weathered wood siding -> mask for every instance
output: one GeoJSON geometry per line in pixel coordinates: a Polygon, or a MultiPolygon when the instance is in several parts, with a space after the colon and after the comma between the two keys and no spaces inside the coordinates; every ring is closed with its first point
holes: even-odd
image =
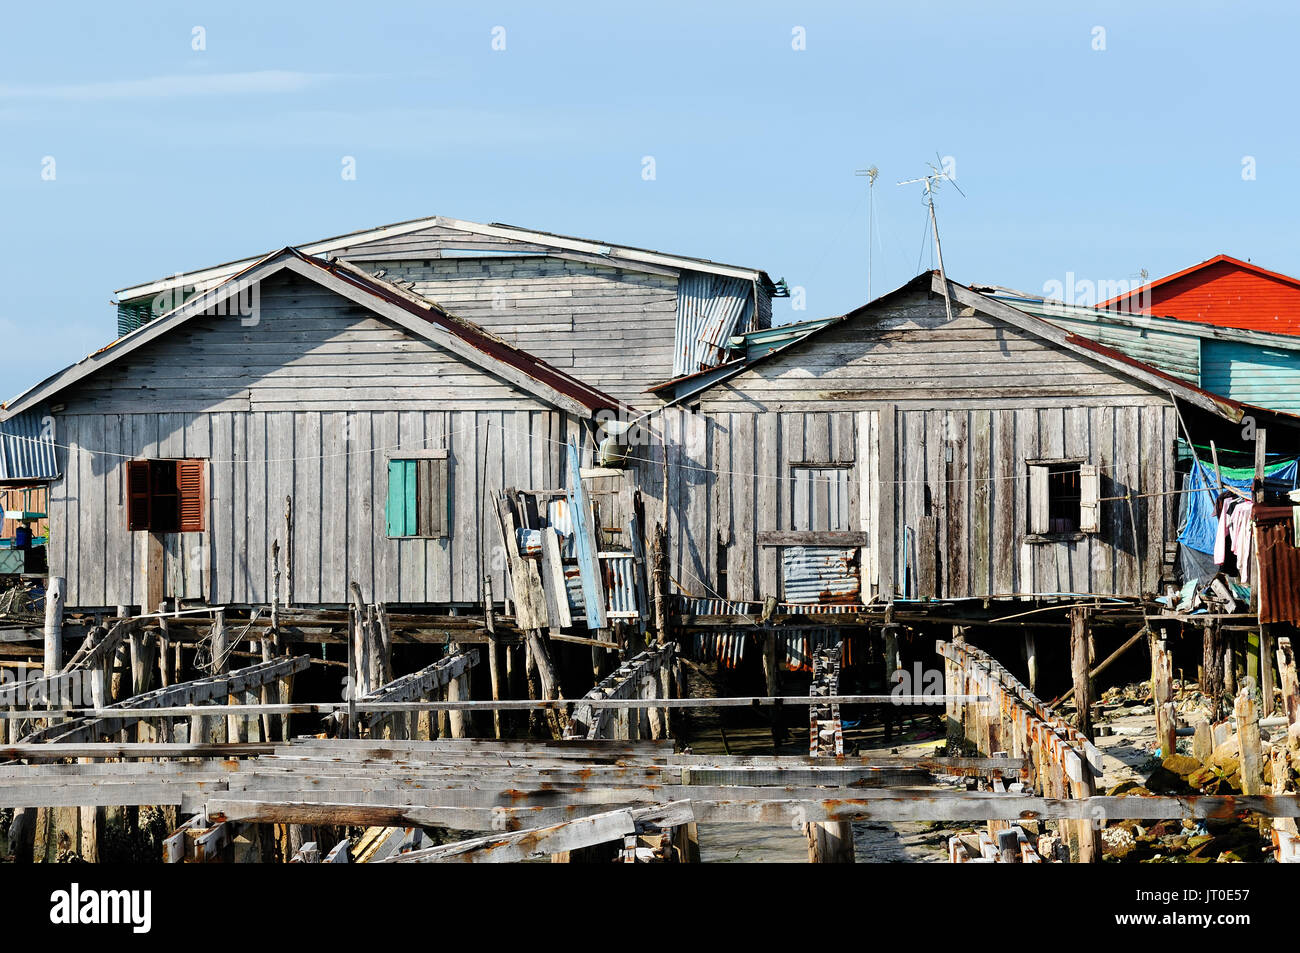
{"type": "MultiPolygon", "coordinates": [[[[1120,373],[999,320],[967,309],[947,322],[942,299],[920,293],[893,300],[886,309],[849,320],[703,393],[699,408],[709,434],[702,450],[673,447],[684,429],[669,425],[670,459],[684,459],[699,470],[669,472],[668,509],[683,540],[674,540],[674,559],[684,586],[703,595],[716,586],[718,537],[727,550],[727,598],[753,600],[780,593],[780,548],[756,544],[758,533],[793,529],[793,465],[797,463],[851,463],[852,528],[866,530],[871,541],[861,554],[868,591],[902,589],[904,534],[919,531],[922,516],[938,517],[936,596],[949,598],[1067,592],[1133,595],[1156,588],[1166,540],[1174,538],[1176,496],[1148,496],[1174,489],[1174,444],[1179,423],[1169,397],[1146,388],[1120,373]],[[1072,540],[1027,540],[1028,459],[1078,456],[1101,468],[1101,497],[1134,495],[1131,518],[1127,500],[1102,502],[1102,531],[1072,540]]],[[[654,479],[642,479],[643,492],[659,498],[654,479]]]]}
{"type": "Polygon", "coordinates": [[[903,567],[901,539],[907,526],[919,533],[921,516],[938,516],[936,594],[952,597],[1070,592],[1127,595],[1157,591],[1165,541],[1175,538],[1176,496],[1149,496],[1175,489],[1174,448],[1178,425],[1173,405],[1157,400],[1150,403],[1116,402],[1103,405],[1039,408],[885,409],[894,419],[895,449],[892,459],[882,451],[883,479],[893,480],[893,534],[899,542],[892,577],[901,586],[903,567]],[[1034,541],[1028,532],[1029,458],[1080,458],[1099,467],[1101,498],[1134,496],[1131,519],[1127,499],[1102,502],[1099,532],[1067,541],[1034,541]]]}
{"type": "Polygon", "coordinates": [[[582,438],[584,424],[451,354],[302,279],[278,277],[264,283],[259,323],[246,328],[235,317],[199,318],[76,386],[55,420],[64,479],[51,488],[51,570],[68,578],[68,606],[140,604],[143,534],[126,531],[124,462],[139,457],[207,459],[206,531],[165,537],[167,593],[219,603],[266,602],[270,595],[270,545],[284,539],[285,497],[293,498],[292,597],[297,604],[346,603],[348,582],[357,581],[366,597],[397,603],[478,602],[484,572],[493,573],[495,593],[506,593],[495,518],[483,504],[486,492],[503,487],[547,487],[564,485],[563,443],[570,434],[582,438]],[[447,539],[386,539],[387,459],[403,450],[447,448],[452,482],[452,533],[447,539]]]}
{"type": "Polygon", "coordinates": [[[633,406],[648,404],[647,387],[672,377],[677,302],[677,274],[667,269],[646,273],[554,257],[509,256],[496,258],[358,260],[358,264],[373,272],[382,271],[385,279],[412,283],[411,290],[434,301],[454,315],[476,322],[511,344],[537,356],[633,406]]]}

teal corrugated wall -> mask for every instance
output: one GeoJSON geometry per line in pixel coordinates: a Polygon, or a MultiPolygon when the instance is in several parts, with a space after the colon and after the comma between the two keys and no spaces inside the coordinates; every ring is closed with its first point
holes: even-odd
{"type": "Polygon", "coordinates": [[[1206,339],[1202,341],[1202,387],[1211,392],[1271,409],[1295,413],[1300,411],[1300,352],[1275,349],[1249,344],[1206,339]]]}

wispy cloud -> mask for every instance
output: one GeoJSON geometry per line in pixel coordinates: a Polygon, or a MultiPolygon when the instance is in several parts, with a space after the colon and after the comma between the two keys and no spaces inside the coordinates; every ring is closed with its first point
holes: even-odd
{"type": "Polygon", "coordinates": [[[179,98],[183,97],[288,93],[299,92],[321,84],[332,78],[334,74],[268,70],[236,73],[166,75],[146,78],[57,85],[0,85],[0,100],[92,102],[100,101],[179,98]]]}

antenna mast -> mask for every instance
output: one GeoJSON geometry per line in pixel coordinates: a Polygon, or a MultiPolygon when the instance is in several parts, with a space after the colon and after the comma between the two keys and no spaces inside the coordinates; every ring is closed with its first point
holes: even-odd
{"type": "Polygon", "coordinates": [[[867,288],[867,301],[872,300],[872,263],[874,232],[874,185],[879,172],[877,167],[873,165],[867,169],[854,171],[855,176],[864,176],[868,178],[869,186],[868,211],[868,265],[867,288]]]}
{"type": "Polygon", "coordinates": [[[937,258],[945,302],[947,317],[950,322],[953,318],[952,309],[944,265],[933,195],[939,179],[944,179],[952,183],[964,197],[959,186],[944,172],[937,168],[932,164],[928,164],[932,171],[929,175],[899,182],[896,184],[901,187],[909,184],[924,183],[931,228],[933,232],[937,258]]]}

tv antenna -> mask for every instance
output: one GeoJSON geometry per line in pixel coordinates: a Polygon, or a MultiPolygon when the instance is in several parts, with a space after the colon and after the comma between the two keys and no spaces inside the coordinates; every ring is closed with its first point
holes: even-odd
{"type": "Polygon", "coordinates": [[[953,318],[950,295],[943,262],[940,238],[934,204],[934,194],[940,180],[945,180],[952,184],[964,198],[964,194],[953,178],[940,168],[931,163],[926,163],[932,172],[928,175],[898,182],[898,186],[920,183],[925,183],[925,199],[928,207],[931,229],[933,233],[936,253],[944,296],[947,317],[950,322],[953,318]]]}
{"type": "Polygon", "coordinates": [[[868,209],[868,265],[867,288],[867,301],[872,300],[872,258],[874,235],[874,185],[879,173],[877,166],[873,165],[867,169],[854,171],[854,176],[867,177],[869,186],[868,209]]]}

